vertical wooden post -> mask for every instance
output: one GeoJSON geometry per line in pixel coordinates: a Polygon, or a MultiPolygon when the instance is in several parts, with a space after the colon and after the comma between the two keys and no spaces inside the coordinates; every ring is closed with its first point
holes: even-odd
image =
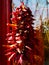
{"type": "Polygon", "coordinates": [[[1,4],[2,6],[1,2],[3,1],[0,1],[0,65],[1,65],[1,58],[2,54],[1,56],[2,46],[1,48],[2,43],[1,42],[2,40],[1,37],[2,39],[1,34],[1,16],[2,18],[1,11],[1,4]]]}
{"type": "MultiPolygon", "coordinates": [[[[1,43],[0,41],[1,46],[5,44],[7,44],[5,39],[6,39],[7,30],[7,26],[6,23],[10,21],[10,13],[12,8],[11,7],[11,0],[0,0],[1,6],[0,4],[1,12],[0,10],[1,19],[1,23],[0,21],[1,27],[0,26],[1,30],[0,35],[1,39],[1,43]]],[[[2,61],[1,65],[7,65],[7,59],[4,54],[4,49],[5,48],[1,47],[1,63],[2,61]]],[[[9,29],[8,30],[9,32],[9,29]]],[[[9,65],[10,65],[10,64],[9,63],[9,65]]]]}

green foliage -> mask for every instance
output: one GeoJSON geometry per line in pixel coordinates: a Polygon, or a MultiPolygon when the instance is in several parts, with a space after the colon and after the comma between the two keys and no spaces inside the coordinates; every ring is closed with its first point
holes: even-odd
{"type": "Polygon", "coordinates": [[[43,22],[43,34],[44,44],[44,48],[45,56],[45,60],[49,60],[49,20],[45,20],[47,21],[43,22]],[[44,26],[45,26],[45,27],[44,28],[44,26]]]}

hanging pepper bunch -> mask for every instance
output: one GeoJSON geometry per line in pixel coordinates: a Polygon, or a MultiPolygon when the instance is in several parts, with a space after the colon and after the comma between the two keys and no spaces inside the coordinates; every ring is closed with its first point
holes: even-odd
{"type": "Polygon", "coordinates": [[[7,27],[8,26],[12,27],[12,33],[8,33],[7,36],[7,40],[6,38],[8,45],[6,45],[7,50],[6,51],[5,50],[6,54],[4,54],[8,56],[8,61],[10,61],[14,56],[14,61],[16,64],[17,65],[34,65],[35,63],[39,63],[36,61],[40,60],[41,60],[39,56],[38,55],[38,48],[34,47],[39,43],[37,41],[37,44],[34,38],[34,30],[32,25],[33,25],[34,18],[33,17],[35,16],[33,16],[31,11],[29,7],[24,6],[24,3],[22,3],[20,7],[15,9],[17,10],[14,12],[12,12],[12,16],[11,21],[12,19],[12,24],[7,23],[7,27]],[[36,59],[37,59],[38,60],[36,60],[36,59]]]}

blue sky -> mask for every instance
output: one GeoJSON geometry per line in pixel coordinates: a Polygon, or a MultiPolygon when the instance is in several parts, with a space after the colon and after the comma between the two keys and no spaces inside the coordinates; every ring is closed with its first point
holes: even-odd
{"type": "MultiPolygon", "coordinates": [[[[26,2],[27,0],[23,0],[26,6],[27,5],[28,7],[30,7],[30,9],[31,9],[33,14],[37,17],[39,17],[42,13],[43,10],[43,18],[45,18],[47,15],[47,9],[46,11],[47,7],[46,4],[46,0],[32,0],[28,0],[28,3],[29,4],[26,4],[26,2]],[[35,15],[35,13],[36,5],[37,1],[39,2],[38,9],[37,7],[38,11],[36,13],[35,15]],[[43,9],[43,7],[44,8],[44,12],[43,9]]],[[[15,7],[20,6],[21,2],[20,4],[20,0],[13,0],[13,2],[15,5],[15,7]]]]}
{"type": "MultiPolygon", "coordinates": [[[[45,20],[43,19],[47,17],[47,9],[46,0],[28,0],[28,3],[27,5],[26,2],[27,0],[23,0],[25,5],[26,5],[31,9],[32,13],[34,16],[36,20],[37,21],[34,21],[35,24],[34,25],[35,29],[37,25],[39,28],[41,24],[41,21],[39,19],[40,15],[42,15],[42,19],[45,20]],[[37,12],[35,13],[37,1],[39,2],[37,3],[39,3],[37,8],[37,12]]],[[[13,0],[14,5],[15,3],[15,7],[21,6],[19,5],[21,4],[20,0],[13,0]]],[[[49,5],[48,4],[48,6],[49,6],[49,5]]],[[[49,9],[49,8],[48,7],[48,9],[49,9]]],[[[48,14],[49,14],[49,13],[48,12],[48,14]]]]}

